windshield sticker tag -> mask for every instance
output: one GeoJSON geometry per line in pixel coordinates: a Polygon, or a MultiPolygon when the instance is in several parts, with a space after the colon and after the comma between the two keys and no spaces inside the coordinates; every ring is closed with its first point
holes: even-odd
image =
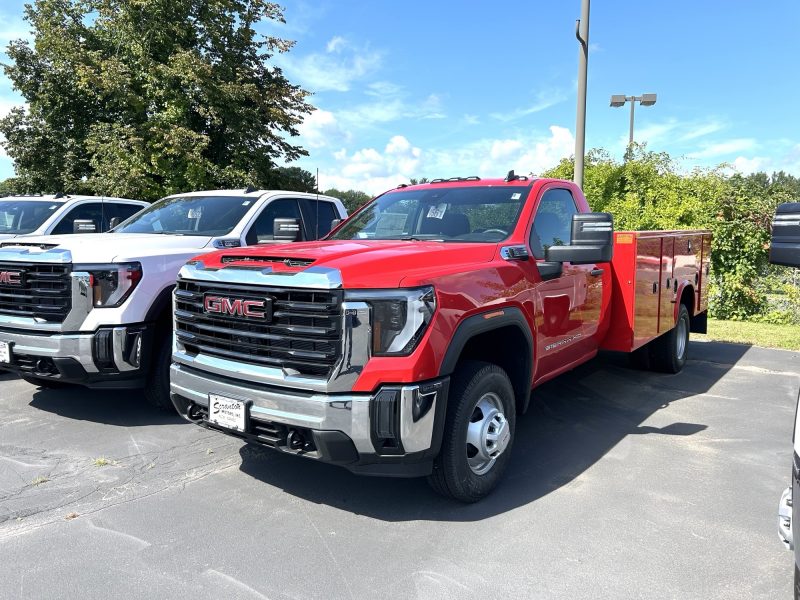
{"type": "Polygon", "coordinates": [[[191,219],[197,219],[201,218],[202,213],[202,209],[200,208],[193,208],[188,210],[188,218],[191,219]]]}
{"type": "Polygon", "coordinates": [[[250,200],[247,200],[242,203],[242,206],[249,206],[251,202],[250,200]]]}
{"type": "Polygon", "coordinates": [[[521,193],[514,193],[510,196],[512,200],[516,200],[520,199],[521,195],[521,193]]]}
{"type": "Polygon", "coordinates": [[[57,208],[57,205],[52,205],[49,207],[49,211],[50,209],[51,211],[57,208]]]}
{"type": "Polygon", "coordinates": [[[441,203],[437,205],[431,206],[427,214],[427,218],[443,219],[447,208],[447,203],[441,203]]]}

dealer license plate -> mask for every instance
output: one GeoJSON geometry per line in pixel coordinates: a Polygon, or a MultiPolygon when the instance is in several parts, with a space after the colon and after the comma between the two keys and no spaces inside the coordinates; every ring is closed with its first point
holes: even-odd
{"type": "Polygon", "coordinates": [[[226,397],[213,394],[209,394],[209,406],[208,421],[212,424],[242,432],[246,432],[246,403],[242,401],[226,397]]]}
{"type": "Polygon", "coordinates": [[[9,364],[11,363],[11,346],[9,342],[4,342],[0,341],[0,363],[4,363],[9,364]]]}

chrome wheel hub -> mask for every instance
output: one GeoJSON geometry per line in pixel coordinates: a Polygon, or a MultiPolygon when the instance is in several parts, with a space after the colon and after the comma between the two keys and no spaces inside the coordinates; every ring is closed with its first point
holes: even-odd
{"type": "Polygon", "coordinates": [[[678,360],[682,360],[686,351],[688,335],[688,325],[685,319],[682,318],[678,320],[677,327],[677,344],[676,353],[678,360]]]}
{"type": "Polygon", "coordinates": [[[502,411],[502,402],[496,394],[491,392],[483,395],[478,401],[473,409],[468,426],[466,442],[466,448],[467,460],[470,468],[476,475],[482,475],[488,472],[494,465],[497,459],[507,448],[511,440],[511,433],[509,424],[502,411]]]}

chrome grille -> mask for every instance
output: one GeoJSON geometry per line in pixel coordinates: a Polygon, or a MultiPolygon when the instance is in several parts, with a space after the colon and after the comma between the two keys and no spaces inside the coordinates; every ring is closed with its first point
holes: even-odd
{"type": "Polygon", "coordinates": [[[179,279],[175,292],[175,313],[176,335],[189,353],[210,355],[247,363],[286,368],[304,375],[327,376],[340,358],[341,350],[341,310],[342,292],[337,290],[313,290],[212,283],[179,279]],[[268,322],[234,316],[206,312],[203,305],[206,293],[225,297],[270,298],[272,302],[272,319],[268,322]]]}
{"type": "Polygon", "coordinates": [[[70,275],[72,267],[68,264],[56,264],[13,262],[0,262],[0,273],[19,273],[22,283],[18,285],[11,284],[7,281],[0,280],[0,314],[23,317],[36,317],[51,322],[63,322],[71,308],[72,298],[70,275]]]}

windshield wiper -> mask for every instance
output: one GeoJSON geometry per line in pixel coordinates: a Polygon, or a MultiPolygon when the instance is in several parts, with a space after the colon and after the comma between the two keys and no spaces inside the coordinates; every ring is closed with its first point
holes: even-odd
{"type": "Polygon", "coordinates": [[[444,242],[445,240],[441,238],[424,237],[416,236],[401,236],[403,237],[391,238],[388,239],[394,239],[402,241],[427,241],[444,242]]]}

